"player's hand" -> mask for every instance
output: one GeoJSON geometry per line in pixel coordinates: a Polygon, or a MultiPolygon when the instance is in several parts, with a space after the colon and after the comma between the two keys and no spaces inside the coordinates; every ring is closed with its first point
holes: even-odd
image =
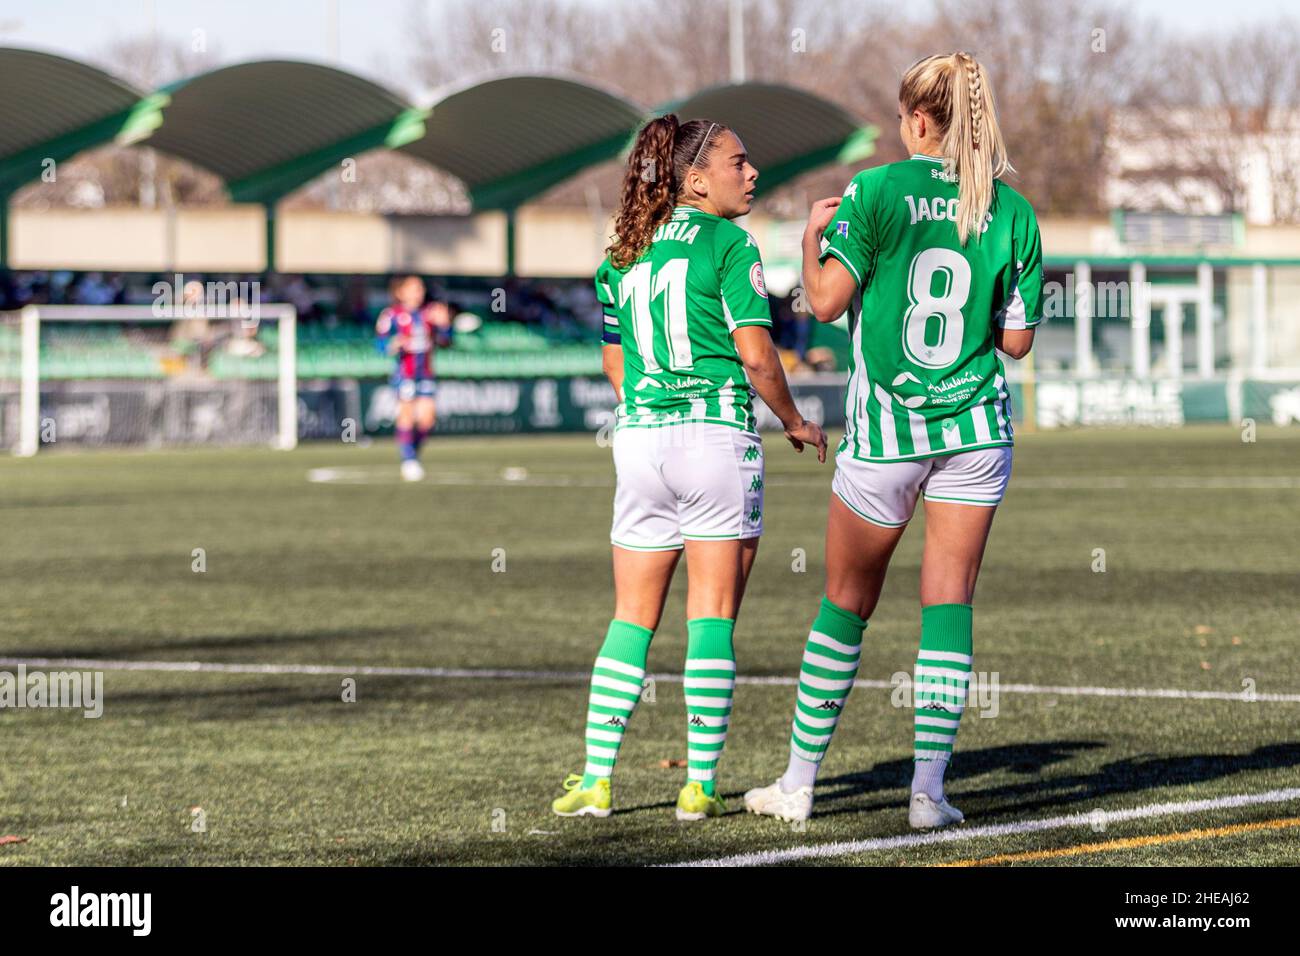
{"type": "Polygon", "coordinates": [[[805,444],[816,446],[817,450],[819,463],[825,463],[827,451],[827,439],[821,427],[817,424],[804,419],[795,427],[785,429],[785,435],[796,451],[802,453],[805,444]]]}
{"type": "Polygon", "coordinates": [[[447,329],[451,327],[452,323],[452,317],[449,305],[445,302],[435,301],[426,307],[430,324],[440,329],[447,329]]]}
{"type": "Polygon", "coordinates": [[[806,231],[820,237],[835,216],[837,208],[841,203],[842,197],[837,196],[820,200],[814,203],[811,209],[807,225],[806,231]]]}

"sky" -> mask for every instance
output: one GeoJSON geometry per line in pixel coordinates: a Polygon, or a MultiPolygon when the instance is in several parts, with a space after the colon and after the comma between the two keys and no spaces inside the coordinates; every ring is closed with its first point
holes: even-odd
{"type": "MultiPolygon", "coordinates": [[[[217,51],[223,63],[270,57],[335,61],[328,10],[337,3],[339,26],[336,60],[344,67],[379,80],[397,81],[410,53],[401,47],[413,0],[0,0],[0,44],[36,48],[88,60],[113,41],[147,34],[153,21],[165,36],[184,39],[203,29],[209,48],[217,51]]],[[[1129,5],[1144,17],[1155,17],[1173,30],[1203,30],[1268,20],[1283,10],[1300,17],[1300,0],[1163,0],[1129,0],[1129,5]]],[[[617,0],[604,0],[599,7],[605,11],[617,0]]],[[[432,6],[440,0],[423,0],[432,6]]]]}

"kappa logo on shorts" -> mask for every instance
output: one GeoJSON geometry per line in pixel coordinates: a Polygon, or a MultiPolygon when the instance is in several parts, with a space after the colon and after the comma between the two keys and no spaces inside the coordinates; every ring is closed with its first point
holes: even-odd
{"type": "Polygon", "coordinates": [[[748,516],[748,521],[755,523],[761,519],[762,515],[762,509],[755,507],[757,508],[752,509],[748,516]]]}
{"type": "Polygon", "coordinates": [[[763,478],[758,475],[753,476],[749,490],[752,491],[758,491],[763,489],[763,478]]]}
{"type": "Polygon", "coordinates": [[[756,460],[762,456],[758,446],[750,446],[745,452],[741,460],[747,462],[756,460]]]}

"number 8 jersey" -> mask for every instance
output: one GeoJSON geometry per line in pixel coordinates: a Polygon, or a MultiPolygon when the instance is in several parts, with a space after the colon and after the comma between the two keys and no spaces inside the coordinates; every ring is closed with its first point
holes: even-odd
{"type": "Polygon", "coordinates": [[[731,334],[742,325],[772,326],[759,251],[750,233],[730,221],[683,204],[656,230],[649,248],[636,263],[620,273],[606,259],[596,273],[596,291],[605,315],[604,342],[623,346],[625,377],[619,427],[656,427],[689,421],[716,423],[755,432],[751,387],[731,334]]]}
{"type": "Polygon", "coordinates": [[[1003,365],[994,347],[994,326],[1019,330],[1036,326],[1042,317],[1041,241],[1035,214],[1026,199],[1000,180],[994,180],[994,198],[977,235],[972,232],[963,248],[957,234],[958,185],[939,158],[916,155],[907,160],[864,170],[853,178],[824,237],[822,260],[837,258],[858,282],[862,300],[859,316],[850,318],[851,364],[846,403],[846,434],[838,450],[862,461],[904,461],[1012,443],[1011,409],[1003,365]]]}

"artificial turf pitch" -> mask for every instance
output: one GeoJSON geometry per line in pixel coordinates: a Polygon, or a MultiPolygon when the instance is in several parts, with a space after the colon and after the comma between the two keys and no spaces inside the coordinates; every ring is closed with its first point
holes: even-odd
{"type": "MultiPolygon", "coordinates": [[[[103,718],[57,709],[0,709],[0,838],[0,864],[633,864],[674,862],[905,835],[912,715],[885,686],[855,689],[823,769],[813,820],[803,829],[742,813],[743,790],[773,781],[785,764],[793,685],[742,683],[719,778],[731,812],[724,819],[680,825],[672,812],[686,753],[681,683],[663,679],[633,717],[614,780],[615,813],[607,820],[557,818],[548,811],[566,773],[581,768],[586,678],[601,638],[613,605],[607,537],[612,496],[611,454],[590,435],[433,440],[424,453],[429,482],[399,484],[391,445],[317,444],[291,451],[46,452],[32,460],[0,459],[1,670],[15,672],[19,658],[337,666],[343,674],[105,671],[103,718]],[[513,677],[355,674],[355,702],[342,700],[350,667],[523,670],[513,677]]],[[[1295,635],[1300,616],[1300,430],[1262,429],[1253,443],[1226,427],[1040,433],[1019,438],[1010,491],[994,524],[975,603],[975,669],[1007,686],[1141,688],[1293,695],[1300,691],[1295,635]]],[[[1102,848],[1011,862],[1070,864],[1300,864],[1296,826],[1217,829],[1300,817],[1298,800],[1097,824],[1094,812],[1300,787],[1300,702],[1003,691],[994,717],[964,716],[947,790],[972,827],[1089,813],[1093,824],[852,852],[817,860],[829,864],[921,865],[1101,844],[1102,848]]],[[[832,469],[768,436],[765,535],[736,634],[740,675],[793,679],[823,585],[822,542],[832,469]]],[[[884,681],[911,670],[919,632],[917,590],[922,517],[901,544],[864,644],[860,680],[884,681]]],[[[685,648],[683,567],[649,657],[652,672],[679,675],[685,648]]]]}

